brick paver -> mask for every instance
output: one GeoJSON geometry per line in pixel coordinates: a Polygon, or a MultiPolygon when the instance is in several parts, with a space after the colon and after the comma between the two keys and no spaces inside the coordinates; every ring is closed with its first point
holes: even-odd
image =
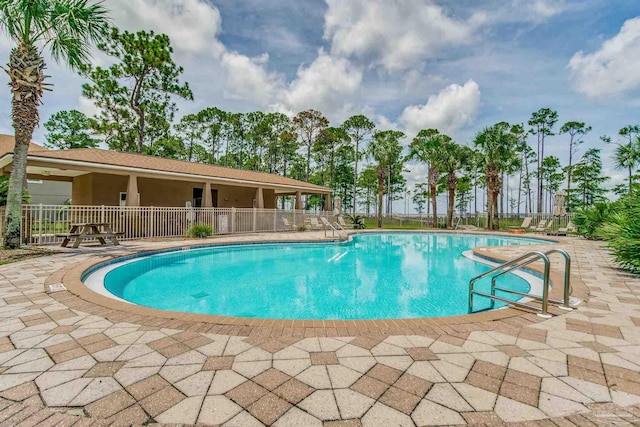
{"type": "MultiPolygon", "coordinates": [[[[640,278],[617,269],[601,243],[568,237],[558,245],[571,253],[573,278],[584,283],[590,295],[574,312],[558,312],[548,321],[526,312],[509,317],[474,321],[444,320],[423,323],[411,321],[365,322],[300,322],[257,319],[245,326],[228,322],[200,322],[187,318],[155,317],[143,308],[135,312],[97,305],[69,292],[44,293],[45,283],[59,283],[72,266],[107,255],[112,256],[180,244],[185,242],[127,242],[116,248],[86,249],[0,266],[0,425],[137,425],[167,422],[183,424],[352,426],[444,424],[448,423],[545,425],[552,426],[599,425],[633,425],[640,422],[640,278]]],[[[320,238],[322,233],[296,233],[281,235],[218,237],[215,242],[320,238]]],[[[533,247],[488,248],[485,253],[508,259],[533,247]]]]}

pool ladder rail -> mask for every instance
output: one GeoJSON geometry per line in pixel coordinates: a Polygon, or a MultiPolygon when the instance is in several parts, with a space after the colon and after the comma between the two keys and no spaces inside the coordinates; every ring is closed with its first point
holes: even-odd
{"type": "Polygon", "coordinates": [[[571,262],[571,257],[567,252],[561,249],[552,249],[546,252],[534,251],[530,252],[497,266],[486,272],[471,279],[469,283],[469,313],[473,313],[473,296],[477,295],[489,298],[491,299],[491,309],[495,308],[495,300],[522,307],[541,312],[537,315],[546,318],[552,317],[548,313],[548,302],[558,304],[560,309],[567,310],[573,309],[570,305],[570,295],[572,291],[570,284],[571,262]],[[498,277],[522,268],[539,260],[544,262],[542,296],[529,293],[525,293],[502,287],[495,285],[498,277]],[[549,298],[549,292],[550,282],[549,278],[550,272],[550,263],[549,254],[557,253],[563,256],[565,262],[563,298],[562,300],[553,299],[549,298]],[[540,307],[518,301],[514,301],[496,295],[496,291],[500,291],[514,294],[533,299],[542,302],[540,307]],[[476,281],[489,276],[492,276],[491,290],[491,294],[473,289],[476,281]]]}
{"type": "Polygon", "coordinates": [[[320,217],[321,221],[323,224],[324,234],[327,239],[327,231],[330,230],[332,231],[332,237],[333,239],[337,233],[339,241],[348,240],[348,233],[340,224],[336,222],[332,225],[325,217],[320,217]],[[341,234],[344,233],[344,237],[343,234],[341,234]]]}

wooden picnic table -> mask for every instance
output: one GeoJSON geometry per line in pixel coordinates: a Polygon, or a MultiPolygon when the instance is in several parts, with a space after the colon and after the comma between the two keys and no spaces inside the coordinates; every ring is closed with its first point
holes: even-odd
{"type": "Polygon", "coordinates": [[[122,233],[114,233],[110,223],[80,223],[76,224],[72,224],[69,233],[57,235],[59,237],[65,237],[61,245],[62,247],[66,247],[72,239],[75,239],[72,247],[77,249],[84,239],[97,238],[101,245],[107,245],[106,239],[110,240],[114,246],[120,244],[115,236],[122,233]]]}

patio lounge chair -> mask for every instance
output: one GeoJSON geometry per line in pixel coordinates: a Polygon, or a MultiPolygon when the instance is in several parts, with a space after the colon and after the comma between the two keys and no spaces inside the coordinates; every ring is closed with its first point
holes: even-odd
{"type": "Polygon", "coordinates": [[[525,217],[521,225],[519,226],[511,226],[506,228],[517,230],[518,229],[522,229],[526,230],[530,228],[532,219],[534,219],[531,217],[525,217]]]}
{"type": "Polygon", "coordinates": [[[342,216],[338,216],[337,219],[337,223],[341,228],[346,229],[354,229],[356,225],[352,224],[347,224],[342,216]]]}
{"type": "Polygon", "coordinates": [[[552,223],[553,225],[553,220],[541,220],[539,224],[533,229],[533,232],[538,233],[543,233],[547,231],[551,228],[552,223]]]}
{"type": "Polygon", "coordinates": [[[575,233],[576,231],[575,227],[571,221],[569,221],[566,226],[567,227],[562,227],[558,228],[557,233],[558,236],[566,236],[570,232],[575,233]]]}
{"type": "Polygon", "coordinates": [[[324,227],[318,222],[318,218],[316,217],[310,217],[309,220],[310,227],[313,229],[323,229],[324,227]]]}
{"type": "Polygon", "coordinates": [[[287,230],[292,230],[295,228],[293,224],[286,218],[285,219],[283,216],[282,221],[284,225],[284,228],[287,230]]]}

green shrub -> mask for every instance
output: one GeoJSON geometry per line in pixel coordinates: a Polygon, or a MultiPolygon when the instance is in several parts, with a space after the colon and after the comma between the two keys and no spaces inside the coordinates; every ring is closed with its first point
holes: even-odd
{"type": "Polygon", "coordinates": [[[640,273],[640,192],[636,191],[613,203],[598,203],[577,212],[573,220],[579,234],[589,239],[601,239],[609,241],[607,245],[611,250],[612,254],[620,267],[629,271],[640,273]]]}
{"type": "Polygon", "coordinates": [[[213,230],[211,226],[206,224],[195,223],[188,228],[186,233],[188,237],[197,238],[202,238],[211,236],[213,234],[213,230]]]}
{"type": "Polygon", "coordinates": [[[302,224],[303,225],[298,225],[297,227],[297,231],[302,232],[306,231],[307,229],[306,225],[302,224]]]}
{"type": "Polygon", "coordinates": [[[362,229],[366,228],[365,221],[365,217],[361,215],[346,215],[346,216],[353,224],[354,229],[362,229]]]}
{"type": "Polygon", "coordinates": [[[640,192],[635,192],[630,195],[624,197],[612,205],[612,213],[607,221],[598,231],[599,236],[608,240],[608,246],[611,250],[614,257],[622,269],[640,273],[640,192]]]}
{"type": "Polygon", "coordinates": [[[577,230],[578,234],[590,240],[600,239],[603,237],[597,233],[611,214],[611,204],[601,202],[582,209],[577,212],[572,220],[577,230]]]}

